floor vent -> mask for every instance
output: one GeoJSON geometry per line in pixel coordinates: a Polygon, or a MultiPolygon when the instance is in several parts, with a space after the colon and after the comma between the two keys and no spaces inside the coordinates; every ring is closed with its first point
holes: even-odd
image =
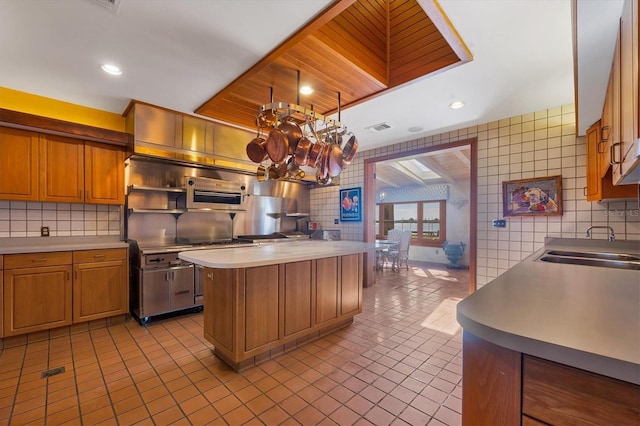
{"type": "Polygon", "coordinates": [[[65,368],[66,367],[62,366],[43,371],[41,374],[41,378],[46,378],[60,374],[65,372],[65,368]]]}

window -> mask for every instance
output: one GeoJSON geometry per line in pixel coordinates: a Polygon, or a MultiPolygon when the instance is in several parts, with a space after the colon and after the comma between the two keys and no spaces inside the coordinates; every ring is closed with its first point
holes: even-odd
{"type": "Polygon", "coordinates": [[[376,217],[377,239],[386,239],[388,231],[395,228],[404,230],[409,228],[412,232],[412,245],[438,247],[442,245],[446,239],[446,200],[439,200],[437,201],[429,201],[394,203],[383,203],[377,204],[376,217]]]}

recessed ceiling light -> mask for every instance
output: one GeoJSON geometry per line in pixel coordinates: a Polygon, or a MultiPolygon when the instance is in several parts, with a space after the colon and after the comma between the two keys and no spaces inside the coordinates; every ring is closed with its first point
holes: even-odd
{"type": "Polygon", "coordinates": [[[463,101],[456,101],[450,104],[449,103],[449,107],[453,109],[457,109],[461,108],[465,106],[465,102],[463,101]]]}
{"type": "Polygon", "coordinates": [[[313,88],[309,86],[302,86],[300,89],[300,94],[304,95],[308,95],[313,93],[313,88]]]}
{"type": "Polygon", "coordinates": [[[423,130],[423,127],[417,126],[413,126],[408,129],[409,132],[419,132],[423,130]]]}
{"type": "Polygon", "coordinates": [[[103,64],[102,66],[101,64],[101,69],[105,72],[112,75],[116,75],[117,76],[122,75],[122,70],[118,67],[114,65],[108,64],[103,64]]]}

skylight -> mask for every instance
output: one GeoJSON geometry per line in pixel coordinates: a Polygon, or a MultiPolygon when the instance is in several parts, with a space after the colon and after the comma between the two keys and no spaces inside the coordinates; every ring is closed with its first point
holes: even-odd
{"type": "Polygon", "coordinates": [[[402,160],[398,161],[401,165],[413,174],[423,180],[442,179],[442,177],[430,169],[424,164],[416,159],[409,159],[407,160],[402,160]]]}

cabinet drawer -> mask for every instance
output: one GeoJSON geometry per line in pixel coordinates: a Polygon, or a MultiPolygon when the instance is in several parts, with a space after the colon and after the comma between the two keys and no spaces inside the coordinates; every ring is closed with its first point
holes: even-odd
{"type": "Polygon", "coordinates": [[[5,255],[4,264],[4,269],[8,270],[13,269],[60,265],[72,264],[72,252],[40,252],[42,253],[14,254],[5,255]]]}
{"type": "Polygon", "coordinates": [[[120,249],[107,249],[91,250],[73,251],[73,264],[82,263],[89,263],[107,261],[122,260],[126,260],[127,256],[127,249],[124,248],[120,249]]]}
{"type": "Polygon", "coordinates": [[[549,424],[575,424],[582,423],[594,425],[622,425],[640,423],[640,409],[637,404],[640,397],[640,386],[548,361],[524,355],[523,364],[523,382],[522,413],[549,424]]]}

